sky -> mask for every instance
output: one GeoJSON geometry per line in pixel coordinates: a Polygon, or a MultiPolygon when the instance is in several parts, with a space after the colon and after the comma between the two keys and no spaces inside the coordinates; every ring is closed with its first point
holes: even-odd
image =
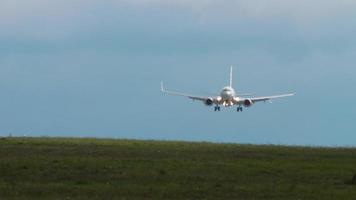
{"type": "Polygon", "coordinates": [[[0,135],[9,136],[95,137],[164,140],[208,141],[213,142],[325,146],[356,146],[355,120],[356,112],[354,87],[356,83],[356,1],[350,0],[272,0],[268,1],[254,0],[169,0],[105,0],[101,1],[81,0],[65,1],[61,0],[1,0],[0,8],[0,135]],[[296,96],[253,105],[239,114],[232,107],[216,114],[211,107],[182,97],[166,96],[160,92],[160,80],[164,81],[167,88],[199,95],[217,94],[229,81],[229,65],[234,65],[234,87],[238,92],[249,93],[259,96],[296,92],[296,96]]]}

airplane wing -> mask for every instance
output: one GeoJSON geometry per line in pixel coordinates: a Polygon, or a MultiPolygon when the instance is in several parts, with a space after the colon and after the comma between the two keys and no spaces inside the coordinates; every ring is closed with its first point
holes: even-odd
{"type": "Polygon", "coordinates": [[[164,93],[171,95],[182,96],[187,97],[193,100],[205,101],[209,99],[212,99],[212,97],[199,96],[193,95],[188,94],[179,92],[171,91],[167,91],[164,87],[163,82],[161,82],[161,91],[164,93]]]}
{"type": "Polygon", "coordinates": [[[286,97],[293,96],[296,94],[294,93],[290,93],[288,94],[276,95],[272,96],[256,97],[250,98],[250,99],[253,103],[258,102],[264,101],[263,102],[272,100],[273,99],[286,97]]]}

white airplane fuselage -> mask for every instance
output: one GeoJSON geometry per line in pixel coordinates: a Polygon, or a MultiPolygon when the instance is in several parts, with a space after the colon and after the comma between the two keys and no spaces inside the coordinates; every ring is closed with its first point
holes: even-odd
{"type": "Polygon", "coordinates": [[[231,87],[229,86],[227,86],[223,88],[220,94],[221,98],[222,105],[226,107],[234,105],[234,104],[236,100],[236,94],[235,90],[231,87]]]}
{"type": "Polygon", "coordinates": [[[228,86],[227,86],[223,88],[220,94],[222,98],[222,100],[233,100],[235,96],[236,92],[235,91],[232,87],[228,86]]]}

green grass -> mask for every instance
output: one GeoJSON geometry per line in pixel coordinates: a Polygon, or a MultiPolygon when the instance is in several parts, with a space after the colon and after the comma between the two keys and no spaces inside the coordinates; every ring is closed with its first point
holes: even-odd
{"type": "Polygon", "coordinates": [[[356,187],[351,181],[356,172],[356,149],[348,148],[319,148],[275,146],[261,145],[263,146],[228,144],[122,140],[97,139],[51,138],[0,138],[0,199],[282,199],[356,199],[356,187]]]}

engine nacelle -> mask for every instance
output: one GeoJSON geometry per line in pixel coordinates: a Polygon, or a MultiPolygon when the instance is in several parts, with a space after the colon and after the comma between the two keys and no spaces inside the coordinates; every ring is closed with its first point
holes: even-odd
{"type": "Polygon", "coordinates": [[[207,98],[209,99],[206,99],[204,103],[206,104],[204,105],[211,106],[212,106],[214,102],[212,98],[207,98]]]}
{"type": "Polygon", "coordinates": [[[250,107],[253,103],[251,99],[245,99],[244,102],[244,106],[246,107],[250,107]]]}

